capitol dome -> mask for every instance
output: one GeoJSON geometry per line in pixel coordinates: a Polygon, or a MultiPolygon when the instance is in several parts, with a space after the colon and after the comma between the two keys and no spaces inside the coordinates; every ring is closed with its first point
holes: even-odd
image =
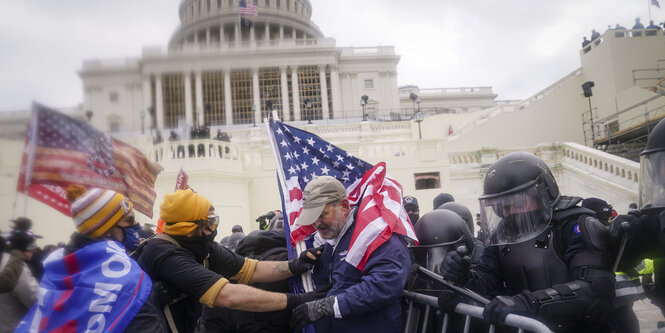
{"type": "Polygon", "coordinates": [[[174,33],[169,44],[170,49],[181,48],[188,44],[206,44],[225,43],[232,44],[239,41],[265,41],[287,39],[303,39],[322,38],[323,34],[315,24],[311,22],[312,6],[308,0],[250,0],[246,2],[249,7],[253,2],[257,9],[257,16],[243,16],[251,21],[251,23],[242,20],[239,11],[239,0],[182,0],[179,9],[180,25],[174,33]]]}

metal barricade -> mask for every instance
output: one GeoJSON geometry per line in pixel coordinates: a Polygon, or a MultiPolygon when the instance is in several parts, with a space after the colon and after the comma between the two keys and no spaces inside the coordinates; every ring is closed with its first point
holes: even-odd
{"type": "MultiPolygon", "coordinates": [[[[420,318],[420,311],[415,311],[414,303],[425,305],[424,324],[429,320],[429,316],[434,315],[438,309],[438,303],[436,297],[405,290],[403,295],[406,299],[410,300],[409,309],[405,325],[405,333],[416,333],[418,325],[414,325],[414,320],[418,321],[420,318]]],[[[506,318],[504,326],[517,328],[519,333],[522,333],[526,331],[538,333],[550,333],[552,332],[546,325],[535,319],[523,316],[513,314],[509,314],[506,318]]],[[[459,303],[454,311],[465,316],[464,333],[468,333],[471,322],[471,318],[475,318],[483,320],[483,308],[465,303],[459,303]]],[[[446,333],[448,329],[451,314],[445,313],[440,333],[446,333]]],[[[495,329],[493,325],[489,325],[488,333],[494,333],[495,329]]],[[[426,332],[427,326],[422,324],[422,332],[426,332]]]]}

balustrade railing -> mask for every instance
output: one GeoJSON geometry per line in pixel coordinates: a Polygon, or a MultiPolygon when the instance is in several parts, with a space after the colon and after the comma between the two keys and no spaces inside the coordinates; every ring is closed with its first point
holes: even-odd
{"type": "Polygon", "coordinates": [[[148,156],[154,162],[159,163],[170,160],[193,159],[233,160],[238,160],[240,156],[238,148],[233,144],[228,142],[206,139],[201,140],[179,141],[171,141],[158,143],[154,145],[148,156]]]}

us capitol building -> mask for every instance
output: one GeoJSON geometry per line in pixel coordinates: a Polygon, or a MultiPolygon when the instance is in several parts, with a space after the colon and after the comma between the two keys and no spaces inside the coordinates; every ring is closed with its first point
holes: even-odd
{"type": "MultiPolygon", "coordinates": [[[[189,174],[189,185],[211,200],[221,218],[220,238],[229,233],[232,225],[241,224],[246,232],[259,228],[254,219],[268,211],[281,208],[274,161],[264,121],[275,111],[280,120],[314,133],[369,163],[386,162],[389,174],[400,182],[406,195],[414,195],[420,201],[421,215],[432,209],[432,198],[447,191],[476,214],[486,167],[508,152],[523,150],[535,153],[550,165],[564,194],[602,197],[622,213],[637,198],[638,172],[637,154],[643,148],[648,130],[664,116],[665,37],[662,32],[608,30],[579,53],[581,66],[525,100],[498,101],[492,87],[421,88],[417,86],[398,87],[396,68],[400,58],[392,46],[343,47],[327,36],[310,20],[313,8],[308,0],[257,0],[257,16],[239,16],[238,0],[183,0],[179,8],[180,22],[166,48],[144,48],[141,58],[85,60],[78,74],[83,81],[84,99],[80,105],[60,110],[142,150],[151,159],[165,168],[156,181],[155,223],[163,194],[173,191],[180,167],[189,174]],[[209,128],[210,138],[191,137],[192,129],[209,128]],[[593,81],[592,96],[585,97],[581,85],[593,81]],[[218,131],[228,134],[228,140],[212,140],[218,131]]],[[[16,194],[15,189],[30,110],[0,113],[0,144],[6,149],[0,160],[0,208],[4,211],[33,218],[36,234],[46,235],[43,244],[65,241],[74,229],[71,220],[38,201],[16,194]]],[[[0,223],[0,230],[8,230],[8,212],[0,223]]],[[[150,222],[147,217],[139,215],[139,222],[150,222]]]]}

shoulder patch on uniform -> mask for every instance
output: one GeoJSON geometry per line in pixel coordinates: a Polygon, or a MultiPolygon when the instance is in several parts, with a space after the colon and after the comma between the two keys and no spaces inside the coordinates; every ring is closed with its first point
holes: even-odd
{"type": "Polygon", "coordinates": [[[578,235],[581,235],[582,234],[581,229],[579,223],[576,223],[573,228],[574,233],[578,235]]]}

